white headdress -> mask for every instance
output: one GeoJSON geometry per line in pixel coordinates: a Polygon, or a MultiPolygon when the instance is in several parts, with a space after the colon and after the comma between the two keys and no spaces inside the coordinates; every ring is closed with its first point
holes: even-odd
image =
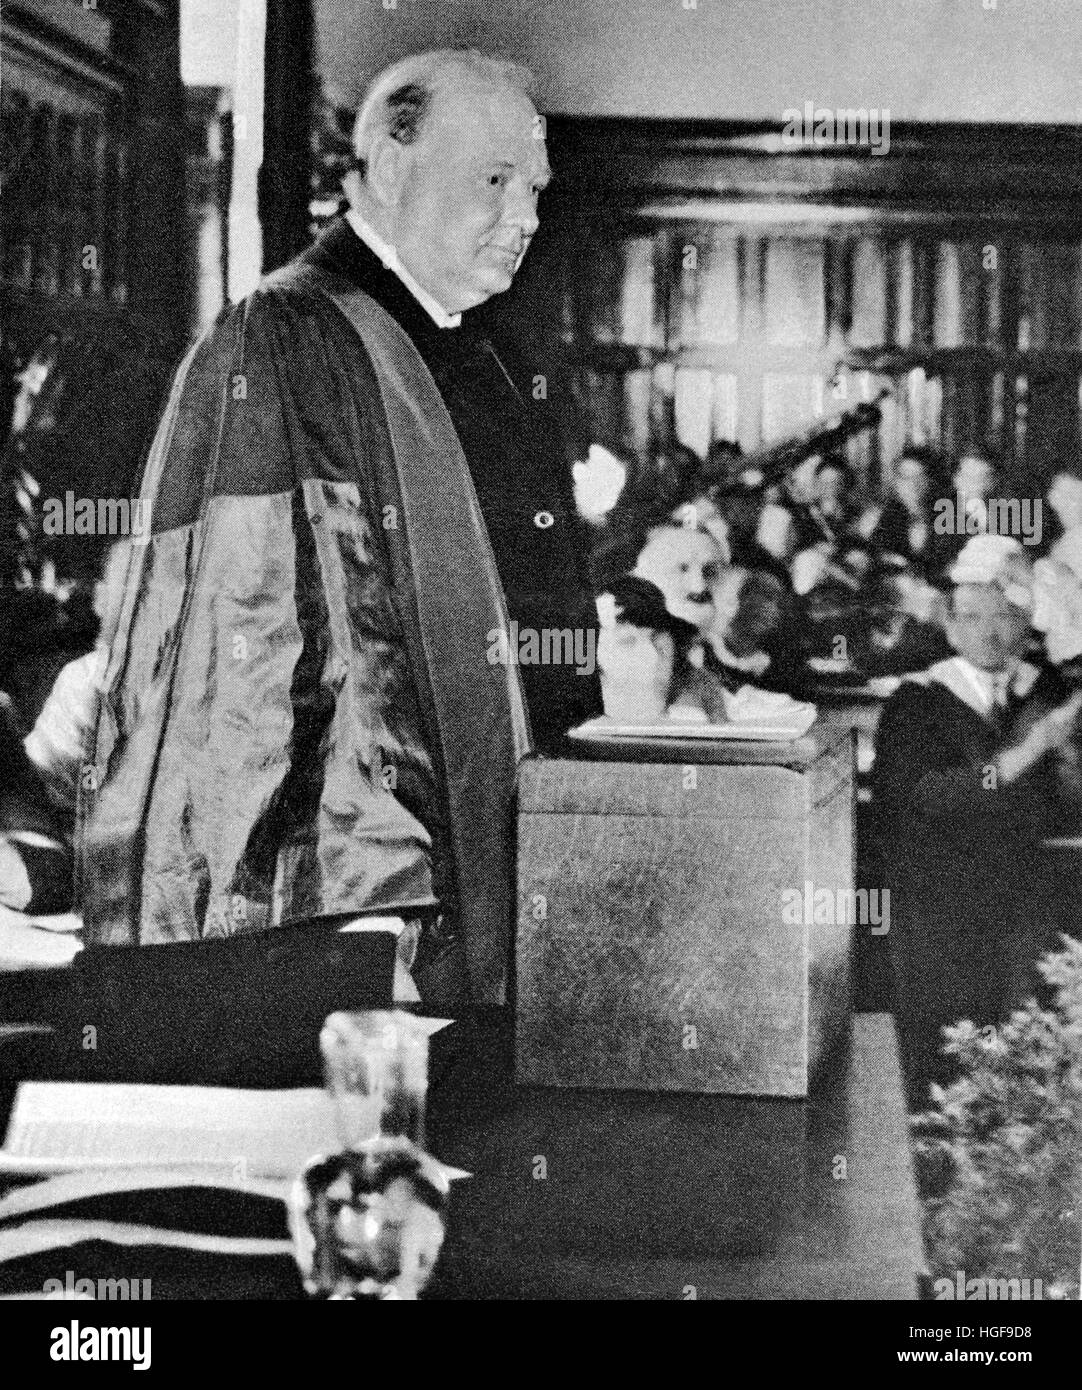
{"type": "Polygon", "coordinates": [[[994,585],[1000,589],[1009,603],[1028,612],[1033,605],[1033,572],[1028,559],[1019,541],[1012,537],[995,534],[986,534],[971,538],[962,549],[949,573],[949,579],[953,585],[974,584],[994,585]]]}

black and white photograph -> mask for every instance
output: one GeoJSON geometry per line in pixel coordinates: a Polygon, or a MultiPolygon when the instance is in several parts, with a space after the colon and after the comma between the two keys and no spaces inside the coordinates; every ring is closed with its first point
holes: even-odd
{"type": "Polygon", "coordinates": [[[0,1325],[32,1376],[68,1361],[172,1373],[208,1362],[179,1306],[199,1301],[236,1349],[266,1336],[320,1338],[319,1301],[735,1302],[766,1305],[725,1332],[733,1353],[794,1356],[833,1337],[868,1369],[914,1362],[1039,1364],[1063,1325],[1049,1304],[1082,1298],[1082,2],[1076,0],[4,0],[0,13],[0,1325]],[[791,1304],[791,1346],[769,1314],[791,1304]]]}

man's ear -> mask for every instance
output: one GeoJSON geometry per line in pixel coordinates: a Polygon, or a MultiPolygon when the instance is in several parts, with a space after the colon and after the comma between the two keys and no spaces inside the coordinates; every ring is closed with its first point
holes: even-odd
{"type": "Polygon", "coordinates": [[[377,138],[373,144],[367,163],[366,184],[379,203],[386,208],[395,207],[399,203],[413,156],[412,150],[386,134],[377,138]]]}

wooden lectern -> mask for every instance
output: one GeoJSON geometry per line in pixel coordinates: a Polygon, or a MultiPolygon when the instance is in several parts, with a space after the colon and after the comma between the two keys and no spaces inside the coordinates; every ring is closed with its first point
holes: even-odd
{"type": "Polygon", "coordinates": [[[844,1030],[848,1014],[848,960],[854,908],[854,745],[850,726],[822,716],[807,735],[790,743],[647,739],[591,744],[585,760],[535,758],[522,766],[519,781],[516,1078],[522,1084],[803,1097],[819,1064],[844,1030]]]}

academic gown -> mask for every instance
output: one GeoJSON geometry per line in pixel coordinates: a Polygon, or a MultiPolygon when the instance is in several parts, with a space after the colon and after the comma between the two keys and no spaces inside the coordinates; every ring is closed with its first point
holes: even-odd
{"type": "MultiPolygon", "coordinates": [[[[486,523],[511,620],[518,625],[515,654],[528,658],[519,668],[529,710],[534,741],[540,750],[552,749],[570,727],[602,712],[600,681],[592,662],[541,664],[529,662],[528,633],[596,628],[586,569],[584,537],[573,503],[570,472],[551,419],[555,406],[546,389],[535,398],[535,374],[503,344],[498,352],[476,313],[466,312],[458,328],[440,328],[395,274],[384,267],[344,218],[337,218],[300,259],[337,276],[362,289],[399,322],[433,375],[462,445],[486,523]]],[[[588,658],[590,649],[580,645],[580,654],[588,658]]]]}
{"type": "Polygon", "coordinates": [[[1041,985],[1034,963],[1056,944],[1056,885],[1038,848],[1043,837],[1063,832],[1070,812],[1061,795],[1053,760],[1048,756],[1008,786],[995,786],[992,765],[999,749],[1018,740],[1033,720],[1065,698],[1056,676],[1046,672],[1003,714],[982,714],[961,696],[953,658],[902,684],[886,704],[878,729],[873,777],[873,806],[886,888],[890,891],[890,949],[895,978],[896,1013],[911,1108],[927,1108],[929,1082],[953,1076],[952,1062],[940,1055],[942,1026],[967,1018],[980,1026],[1001,1022],[1041,985]]]}
{"type": "MultiPolygon", "coordinates": [[[[227,310],[183,362],[150,455],[141,494],[153,505],[150,543],[133,547],[123,598],[107,620],[110,657],[99,721],[80,790],[80,888],[90,941],[109,946],[197,943],[373,914],[441,919],[440,930],[463,956],[465,999],[500,1004],[506,996],[513,923],[513,798],[515,767],[532,745],[519,680],[521,669],[490,660],[492,631],[510,621],[488,530],[467,467],[468,429],[457,430],[433,376],[399,323],[364,292],[339,253],[343,239],[357,257],[362,244],[339,222],[308,255],[270,277],[248,300],[227,310]]],[[[520,499],[512,484],[522,454],[508,450],[507,495],[520,499]]]]}

